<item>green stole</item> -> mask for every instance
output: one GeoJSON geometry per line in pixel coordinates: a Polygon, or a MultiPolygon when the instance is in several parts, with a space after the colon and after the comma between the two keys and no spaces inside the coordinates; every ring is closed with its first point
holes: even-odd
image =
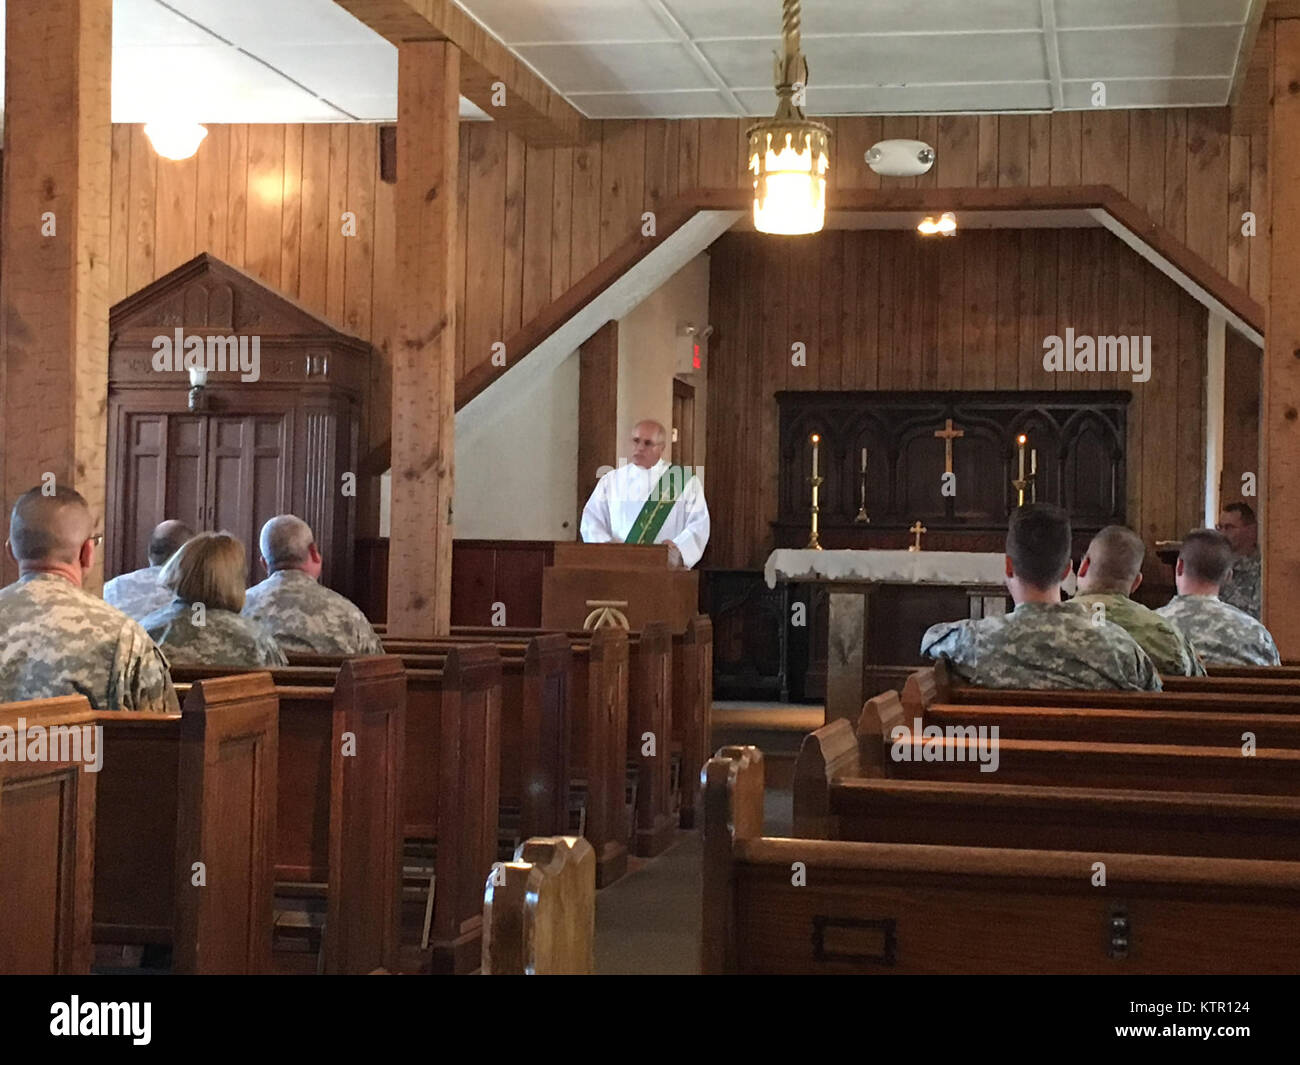
{"type": "Polygon", "coordinates": [[[628,544],[654,544],[658,535],[673,507],[681,496],[674,494],[674,487],[679,485],[683,494],[688,483],[694,476],[694,472],[671,464],[664,472],[658,484],[636,519],[625,541],[628,544]]]}

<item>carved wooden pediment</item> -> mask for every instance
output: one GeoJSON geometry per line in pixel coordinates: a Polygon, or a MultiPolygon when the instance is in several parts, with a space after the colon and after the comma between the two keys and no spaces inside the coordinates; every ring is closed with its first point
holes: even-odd
{"type": "Polygon", "coordinates": [[[342,331],[254,277],[207,253],[203,253],[117,303],[110,310],[110,333],[117,337],[144,331],[170,332],[177,328],[195,332],[215,332],[235,334],[258,334],[266,338],[283,336],[310,337],[317,336],[365,348],[363,341],[342,331]]]}

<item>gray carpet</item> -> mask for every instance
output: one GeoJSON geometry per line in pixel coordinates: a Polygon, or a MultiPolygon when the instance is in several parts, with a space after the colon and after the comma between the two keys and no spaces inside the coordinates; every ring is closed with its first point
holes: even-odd
{"type": "MultiPolygon", "coordinates": [[[[698,974],[701,943],[702,845],[699,832],[679,832],[675,843],[659,857],[644,862],[620,880],[597,894],[595,954],[597,974],[698,974]]],[[[770,788],[765,795],[765,835],[789,836],[792,815],[792,792],[770,788]]]]}

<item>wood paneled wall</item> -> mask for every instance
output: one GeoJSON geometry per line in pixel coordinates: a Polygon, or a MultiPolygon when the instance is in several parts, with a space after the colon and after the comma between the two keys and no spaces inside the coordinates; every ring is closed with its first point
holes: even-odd
{"type": "MultiPolygon", "coordinates": [[[[181,164],[158,159],[138,126],[113,127],[111,294],[116,301],[204,249],[260,278],[342,328],[372,342],[381,353],[373,374],[364,454],[388,439],[393,304],[394,187],[379,180],[377,126],[353,125],[214,125],[196,157],[181,164]],[[343,236],[342,212],[356,214],[356,236],[343,236]]],[[[1064,112],[1052,115],[917,116],[833,119],[833,188],[923,185],[936,187],[1112,185],[1259,301],[1267,300],[1266,144],[1263,136],[1232,135],[1226,109],[1064,112]],[[915,137],[936,145],[939,161],[920,179],[881,179],[863,163],[863,152],[880,137],[915,137]],[[1242,235],[1242,213],[1256,212],[1258,236],[1242,235]]],[[[458,378],[491,357],[493,343],[503,341],[641,228],[643,215],[693,187],[746,187],[744,119],[601,121],[594,141],[578,148],[535,148],[489,123],[462,123],[458,260],[458,378]]]]}
{"type": "Polygon", "coordinates": [[[912,231],[828,231],[810,238],[778,238],[729,233],[712,248],[710,289],[709,430],[707,481],[710,510],[729,519],[715,522],[706,564],[717,567],[760,567],[773,544],[769,523],[777,516],[777,391],[785,389],[1124,389],[1130,391],[1127,519],[1151,545],[1201,524],[1203,513],[1203,429],[1206,311],[1188,295],[1103,229],[968,230],[953,238],[922,239],[912,231]],[[1140,384],[1124,373],[1049,373],[1042,368],[1043,339],[1071,327],[1079,334],[1152,336],[1151,380],[1140,384]],[[806,366],[792,365],[794,343],[806,345],[806,366]]]}

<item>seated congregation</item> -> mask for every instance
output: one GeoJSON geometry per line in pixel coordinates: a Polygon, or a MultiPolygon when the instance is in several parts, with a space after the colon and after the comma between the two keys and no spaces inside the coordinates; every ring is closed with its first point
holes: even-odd
{"type": "Polygon", "coordinates": [[[764,756],[754,747],[725,747],[708,760],[710,628],[706,617],[676,635],[659,622],[636,631],[459,630],[431,641],[383,638],[352,603],[320,584],[321,560],[309,526],[290,514],[267,521],[258,544],[267,578],[245,591],[244,549],[235,538],[166,521],[154,531],[148,567],[109,583],[102,601],[81,586],[96,557],[92,515],[77,492],[30,490],[13,507],[9,546],[21,576],[0,594],[0,727],[102,728],[102,773],[87,775],[69,752],[41,763],[0,763],[0,895],[39,917],[0,938],[0,970],[339,973],[592,972],[596,891],[626,874],[629,854],[654,857],[699,816],[704,846],[701,965],[703,972],[1282,972],[1300,888],[1300,682],[1257,619],[1218,598],[1235,565],[1231,542],[1213,529],[1190,532],[1176,562],[1177,597],[1154,612],[1133,601],[1145,552],[1139,536],[1118,525],[1099,531],[1079,563],[1077,596],[1060,597],[1070,567],[1070,521],[1057,507],[1030,503],[1010,516],[1005,577],[1015,608],[1006,615],[933,625],[922,648],[937,663],[806,737],[794,767],[794,840],[763,836],[764,756]],[[54,854],[15,828],[17,788],[65,816],[54,854]],[[646,757],[639,737],[661,730],[672,737],[671,760],[646,757]],[[235,894],[195,890],[195,868],[245,886],[235,894]],[[1221,928],[1212,942],[1188,934],[1192,925],[1221,928]],[[995,901],[1007,917],[993,925],[980,917],[995,901]]]}

